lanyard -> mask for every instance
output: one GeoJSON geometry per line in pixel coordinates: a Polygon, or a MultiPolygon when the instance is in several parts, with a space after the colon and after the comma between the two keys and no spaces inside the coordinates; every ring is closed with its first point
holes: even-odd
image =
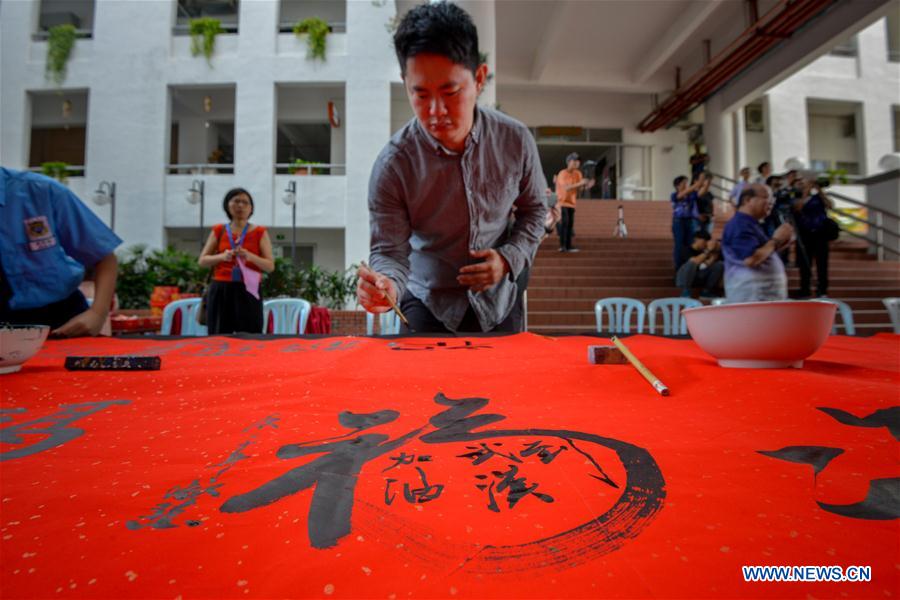
{"type": "MultiPolygon", "coordinates": [[[[236,244],[233,240],[230,224],[226,223],[225,227],[228,234],[227,237],[232,250],[241,247],[247,233],[249,225],[249,223],[246,224],[236,244]]],[[[235,264],[232,269],[232,281],[241,281],[242,279],[241,271],[240,267],[237,263],[239,259],[235,258],[235,264]]]]}
{"type": "Polygon", "coordinates": [[[247,233],[249,227],[249,223],[246,224],[236,244],[233,240],[233,236],[230,228],[230,224],[226,223],[225,226],[226,230],[228,233],[228,240],[230,245],[233,250],[241,246],[244,240],[247,233]]]}

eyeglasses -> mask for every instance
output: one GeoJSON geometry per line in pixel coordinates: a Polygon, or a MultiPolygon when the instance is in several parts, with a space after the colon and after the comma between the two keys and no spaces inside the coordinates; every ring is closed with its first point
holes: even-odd
{"type": "Polygon", "coordinates": [[[236,204],[251,205],[251,203],[249,200],[237,198],[234,198],[229,201],[230,204],[236,204]]]}

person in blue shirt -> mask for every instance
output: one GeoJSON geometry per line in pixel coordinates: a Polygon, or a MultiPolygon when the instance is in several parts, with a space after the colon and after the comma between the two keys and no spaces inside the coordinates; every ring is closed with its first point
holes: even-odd
{"type": "Polygon", "coordinates": [[[676,272],[690,256],[689,247],[691,243],[694,230],[694,210],[697,197],[697,191],[703,183],[699,180],[690,186],[687,177],[682,175],[675,178],[673,182],[675,190],[671,195],[673,214],[672,228],[674,244],[673,258],[676,272]]]}
{"type": "Polygon", "coordinates": [[[42,175],[0,167],[0,322],[50,325],[53,335],[68,337],[97,335],[106,320],[115,290],[117,263],[114,250],[122,241],[67,188],[58,182],[42,175]],[[84,277],[86,268],[92,268],[95,276],[95,297],[90,307],[78,288],[84,277]]]}
{"type": "Polygon", "coordinates": [[[725,263],[725,291],[728,302],[746,302],[780,300],[787,300],[787,279],[784,265],[777,253],[779,249],[790,243],[794,229],[787,223],[780,225],[769,239],[760,223],[771,208],[769,189],[765,185],[753,184],[742,190],[739,199],[739,206],[735,215],[726,225],[722,240],[722,251],[725,263]]]}

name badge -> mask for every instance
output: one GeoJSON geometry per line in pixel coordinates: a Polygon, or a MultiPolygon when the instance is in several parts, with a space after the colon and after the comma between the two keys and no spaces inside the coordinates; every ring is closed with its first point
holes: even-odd
{"type": "Polygon", "coordinates": [[[32,252],[46,249],[56,245],[57,241],[50,228],[47,216],[39,216],[24,220],[26,235],[29,241],[29,248],[32,252]]]}

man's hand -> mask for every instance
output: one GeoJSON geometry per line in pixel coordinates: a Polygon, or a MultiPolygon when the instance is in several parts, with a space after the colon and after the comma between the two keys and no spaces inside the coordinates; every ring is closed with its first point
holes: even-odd
{"type": "Polygon", "coordinates": [[[51,335],[59,337],[71,337],[94,336],[98,334],[102,328],[106,319],[107,312],[92,307],[87,310],[74,317],[57,329],[52,331],[51,335]]]}
{"type": "Polygon", "coordinates": [[[493,249],[485,250],[470,250],[470,256],[474,258],[484,258],[484,262],[465,266],[460,269],[457,281],[462,285],[467,287],[474,292],[480,292],[495,286],[510,270],[509,265],[500,253],[493,249]]]}
{"type": "Polygon", "coordinates": [[[787,223],[783,223],[773,232],[772,238],[779,245],[785,245],[791,241],[794,231],[793,227],[787,223]]]}
{"type": "Polygon", "coordinates": [[[398,300],[398,293],[396,287],[391,279],[365,266],[359,266],[357,273],[358,278],[357,291],[357,296],[359,304],[370,313],[382,313],[391,310],[391,306],[386,297],[388,293],[396,304],[398,300]]]}

